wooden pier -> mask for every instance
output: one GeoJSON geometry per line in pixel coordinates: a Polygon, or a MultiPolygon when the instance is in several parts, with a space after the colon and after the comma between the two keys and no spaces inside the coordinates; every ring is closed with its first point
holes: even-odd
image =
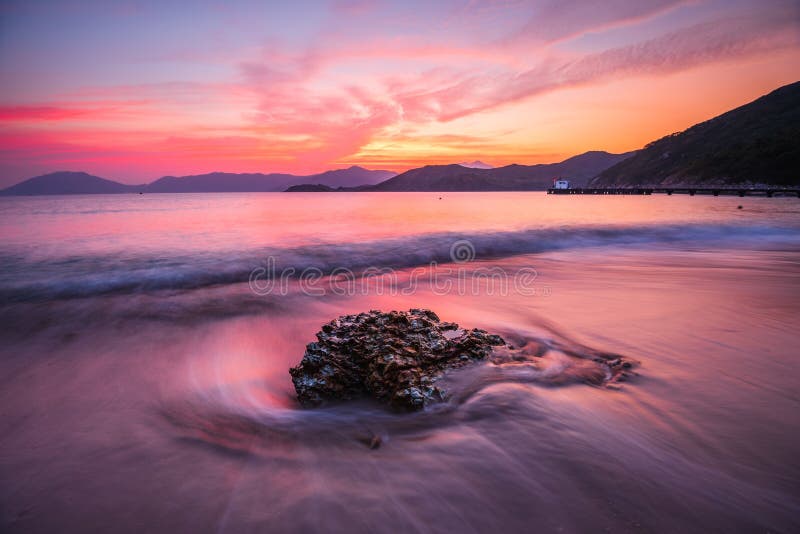
{"type": "Polygon", "coordinates": [[[677,194],[719,196],[734,196],[743,197],[748,196],[777,197],[795,197],[800,198],[800,189],[796,188],[710,188],[678,187],[672,188],[654,187],[652,188],[590,188],[548,189],[547,194],[566,195],[640,195],[663,194],[670,195],[677,194]]]}

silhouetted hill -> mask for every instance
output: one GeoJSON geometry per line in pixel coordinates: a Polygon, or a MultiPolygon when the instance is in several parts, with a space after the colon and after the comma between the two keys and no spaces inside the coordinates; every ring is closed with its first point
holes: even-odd
{"type": "Polygon", "coordinates": [[[143,186],[133,186],[123,184],[81,172],[60,171],[31,178],[0,191],[1,195],[57,195],[80,194],[103,194],[130,193],[140,191],[143,186]]]}
{"type": "Polygon", "coordinates": [[[153,182],[146,187],[145,191],[149,193],[185,193],[208,192],[265,192],[280,191],[286,188],[297,177],[293,175],[276,173],[271,174],[253,173],[233,173],[215,172],[206,174],[177,177],[171,176],[165,176],[153,182]]]}
{"type": "Polygon", "coordinates": [[[652,142],[634,156],[607,169],[592,181],[592,186],[689,185],[727,185],[751,183],[788,186],[800,185],[800,96],[800,81],[780,88],[750,103],[683,131],[652,142]]]}
{"type": "Polygon", "coordinates": [[[355,187],[365,185],[373,185],[384,181],[396,175],[397,173],[384,170],[369,170],[359,166],[351,166],[350,168],[327,171],[319,174],[297,178],[303,180],[295,183],[309,183],[326,185],[333,188],[340,187],[355,187]]]}
{"type": "Polygon", "coordinates": [[[552,186],[553,177],[562,177],[568,179],[576,187],[584,186],[590,179],[609,167],[631,156],[634,153],[615,154],[599,151],[591,151],[568,159],[558,163],[526,166],[514,164],[502,167],[488,169],[470,168],[455,164],[447,165],[431,165],[407,171],[368,189],[374,191],[495,191],[544,190],[552,186]]]}

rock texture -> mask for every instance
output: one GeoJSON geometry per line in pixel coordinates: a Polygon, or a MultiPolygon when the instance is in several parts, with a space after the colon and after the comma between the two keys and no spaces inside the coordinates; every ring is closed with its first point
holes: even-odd
{"type": "Polygon", "coordinates": [[[368,395],[397,408],[417,411],[430,403],[442,401],[447,395],[436,383],[445,371],[465,366],[475,361],[484,360],[492,354],[493,347],[505,345],[503,338],[478,329],[461,330],[456,323],[442,322],[433,311],[421,309],[413,309],[407,312],[386,312],[374,311],[340,317],[323,326],[317,334],[317,341],[308,344],[302,362],[289,370],[299,399],[302,406],[313,407],[330,400],[346,400],[368,395]]]}

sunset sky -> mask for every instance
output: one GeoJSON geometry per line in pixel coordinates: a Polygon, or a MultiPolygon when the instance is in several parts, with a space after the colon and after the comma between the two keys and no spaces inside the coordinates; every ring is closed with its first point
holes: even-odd
{"type": "Polygon", "coordinates": [[[268,2],[84,1],[3,1],[0,10],[0,187],[55,170],[80,170],[128,183],[148,182],[161,176],[215,171],[312,173],[355,164],[398,171],[429,163],[448,163],[477,159],[493,164],[554,162],[588,150],[626,151],[752,100],[777,87],[800,79],[800,1],[525,1],[521,0],[393,2],[363,0],[268,2]]]}

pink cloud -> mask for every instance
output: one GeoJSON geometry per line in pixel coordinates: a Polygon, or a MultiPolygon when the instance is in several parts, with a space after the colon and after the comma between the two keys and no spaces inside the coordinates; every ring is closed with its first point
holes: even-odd
{"type": "MultiPolygon", "coordinates": [[[[756,8],[735,16],[718,19],[664,34],[645,41],[582,56],[566,55],[547,48],[548,43],[590,32],[646,21],[687,2],[683,0],[661,0],[639,3],[614,0],[601,8],[581,2],[530,4],[530,19],[503,39],[480,46],[475,43],[451,41],[432,33],[419,40],[413,35],[380,35],[367,42],[346,37],[346,27],[325,31],[304,50],[290,52],[272,43],[265,47],[262,58],[240,65],[245,84],[259,98],[258,110],[249,116],[256,126],[277,133],[304,137],[310,149],[293,152],[297,160],[336,161],[352,155],[377,135],[400,123],[446,122],[559,89],[590,84],[625,76],[661,75],[716,62],[740,59],[797,47],[792,5],[778,3],[773,10],[756,8]],[[330,73],[338,64],[387,57],[408,63],[409,71],[378,74],[383,83],[381,88],[357,86],[344,79],[330,86],[330,73]],[[530,47],[534,41],[539,48],[532,65],[524,68],[509,57],[509,46],[530,47]],[[448,58],[449,66],[417,70],[419,62],[448,58]]],[[[507,7],[477,2],[457,15],[463,17],[485,17],[489,11],[507,7]]],[[[356,10],[356,26],[364,13],[356,10]]]]}
{"type": "Polygon", "coordinates": [[[71,119],[91,114],[96,110],[64,108],[53,106],[0,106],[0,121],[26,121],[45,120],[47,121],[71,119]]]}
{"type": "Polygon", "coordinates": [[[144,105],[149,104],[144,101],[125,101],[123,102],[89,102],[40,105],[14,105],[0,106],[0,121],[10,122],[33,121],[63,121],[79,119],[84,120],[109,120],[134,111],[139,112],[144,105]]]}
{"type": "Polygon", "coordinates": [[[501,75],[473,75],[465,73],[449,85],[418,93],[397,93],[396,97],[407,115],[424,120],[448,121],[559,89],[584,85],[621,77],[648,75],[663,75],[711,63],[741,59],[786,50],[796,49],[800,40],[790,11],[783,13],[766,12],[727,18],[694,25],[641,42],[575,58],[546,57],[536,67],[520,72],[507,72],[501,75]]]}
{"type": "Polygon", "coordinates": [[[549,44],[592,32],[596,32],[643,21],[690,2],[692,0],[641,0],[637,1],[623,0],[607,0],[601,3],[578,0],[550,0],[542,2],[531,2],[532,14],[523,27],[510,35],[504,42],[511,44],[528,43],[549,44]]]}

